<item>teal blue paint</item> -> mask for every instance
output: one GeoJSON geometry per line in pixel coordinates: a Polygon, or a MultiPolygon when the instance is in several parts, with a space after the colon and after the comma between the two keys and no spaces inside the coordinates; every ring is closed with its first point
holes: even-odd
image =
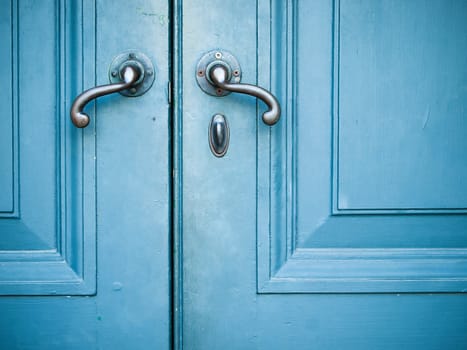
{"type": "Polygon", "coordinates": [[[3,35],[2,40],[2,54],[0,58],[0,74],[6,82],[3,91],[0,97],[0,115],[3,115],[0,119],[0,160],[0,194],[0,217],[13,214],[16,199],[15,195],[17,183],[15,181],[15,166],[16,160],[14,157],[14,144],[15,140],[14,136],[14,120],[13,107],[15,103],[13,99],[13,87],[15,78],[13,72],[13,68],[12,64],[13,58],[13,35],[12,12],[11,3],[6,3],[0,16],[0,32],[3,35]]]}
{"type": "Polygon", "coordinates": [[[336,123],[334,156],[336,160],[335,179],[335,206],[337,210],[384,210],[389,211],[416,210],[422,213],[428,210],[454,213],[467,210],[467,187],[464,180],[467,176],[467,166],[464,153],[467,124],[465,113],[467,94],[465,78],[467,74],[465,53],[467,49],[466,21],[467,5],[464,1],[414,1],[402,3],[363,1],[356,4],[352,1],[336,1],[335,22],[335,48],[334,113],[336,123]]]}
{"type": "MultiPolygon", "coordinates": [[[[401,182],[438,182],[440,186],[429,194],[433,199],[441,188],[453,187],[461,197],[467,188],[459,182],[463,175],[457,174],[454,182],[449,175],[434,180],[432,168],[450,170],[448,165],[433,165],[425,151],[426,159],[420,161],[420,152],[411,153],[408,144],[401,148],[399,136],[403,134],[413,143],[413,149],[440,147],[439,140],[449,138],[443,125],[419,139],[409,136],[416,133],[404,107],[405,102],[415,89],[406,82],[408,88],[402,93],[384,85],[377,89],[370,84],[391,71],[391,79],[402,80],[413,79],[404,72],[414,65],[394,53],[393,47],[404,44],[404,53],[420,54],[427,50],[451,53],[444,58],[448,67],[459,60],[452,49],[446,50],[445,37],[455,37],[465,23],[458,19],[464,4],[459,2],[441,11],[436,7],[429,6],[415,16],[393,18],[393,13],[386,9],[379,12],[367,4],[364,11],[355,4],[346,4],[351,10],[345,8],[337,1],[333,4],[291,4],[273,9],[273,42],[261,52],[274,52],[271,66],[282,68],[271,78],[280,89],[289,117],[274,132],[270,141],[266,136],[258,149],[259,168],[258,185],[260,189],[270,189],[268,193],[260,193],[258,221],[258,272],[260,292],[458,292],[466,289],[467,251],[458,249],[465,247],[467,220],[463,207],[449,208],[439,200],[439,207],[419,205],[393,208],[383,202],[389,198],[395,202],[397,197],[428,203],[428,197],[417,194],[401,182]],[[343,162],[357,173],[373,168],[376,179],[368,180],[366,185],[354,183],[354,195],[381,197],[381,204],[366,208],[338,207],[338,193],[342,193],[340,166],[343,162]],[[395,63],[365,78],[368,84],[359,84],[357,77],[366,76],[365,66],[385,66],[382,56],[399,57],[398,67],[395,63]],[[440,12],[439,39],[433,43],[433,35],[423,36],[423,31],[434,11],[440,12]],[[426,176],[410,177],[417,171],[397,170],[411,158],[425,166],[426,176]],[[354,38],[359,30],[379,34],[378,38],[362,43],[354,38]],[[376,89],[380,99],[366,97],[355,105],[356,96],[372,94],[376,89]],[[392,99],[399,110],[387,114],[388,103],[385,99],[392,99]],[[368,112],[362,104],[367,99],[379,112],[368,112]],[[374,22],[359,17],[374,15],[375,11],[383,18],[374,22]],[[371,53],[378,49],[385,52],[377,56],[363,53],[363,45],[369,46],[366,50],[371,53]],[[381,184],[369,191],[371,181],[388,182],[387,188],[381,184]],[[390,158],[382,151],[374,155],[374,149],[393,149],[390,158]],[[341,102],[344,98],[354,109],[343,110],[341,102]],[[346,122],[348,118],[367,119],[367,123],[346,122]],[[342,80],[348,71],[353,77],[343,85],[342,80]],[[455,19],[450,27],[443,24],[451,16],[455,19]],[[386,24],[384,32],[379,30],[378,23],[395,22],[386,24]],[[352,157],[358,157],[369,164],[365,167],[352,157]],[[271,142],[272,157],[269,161],[268,142],[271,142]],[[348,135],[346,143],[341,141],[341,134],[348,135]],[[418,28],[416,38],[412,34],[414,26],[418,28]],[[388,167],[394,167],[393,174],[388,171],[388,167]],[[306,36],[300,36],[302,32],[311,32],[306,36]],[[411,34],[403,39],[404,31],[411,34]],[[365,28],[371,23],[372,30],[365,28]]],[[[421,100],[431,101],[425,94],[438,95],[438,108],[445,108],[444,114],[453,117],[442,99],[445,93],[432,91],[434,87],[422,81],[416,93],[418,100],[411,102],[421,104],[421,100]]],[[[451,142],[465,143],[461,136],[467,131],[467,125],[456,123],[457,129],[450,142],[444,142],[444,153],[449,159],[451,142]]],[[[441,80],[437,70],[421,65],[420,69],[434,81],[441,80]]],[[[268,80],[268,61],[259,65],[259,74],[268,80]]],[[[460,77],[446,84],[455,84],[449,90],[463,91],[460,77]]],[[[459,169],[466,166],[463,158],[458,154],[452,167],[459,169]]],[[[454,64],[452,68],[462,76],[467,75],[464,65],[454,64]]],[[[267,20],[259,25],[260,32],[268,33],[267,20]]],[[[450,108],[461,111],[467,97],[459,99],[459,106],[450,108]]],[[[433,163],[440,159],[433,152],[433,163]]],[[[458,39],[453,39],[451,45],[457,45],[458,39]]]]}
{"type": "Polygon", "coordinates": [[[0,146],[0,347],[8,349],[169,349],[172,344],[183,349],[440,349],[458,349],[467,344],[467,290],[465,194],[465,78],[465,4],[460,1],[416,2],[284,1],[211,1],[208,12],[204,1],[173,2],[173,43],[169,48],[167,4],[139,1],[61,2],[48,4],[11,1],[0,16],[0,31],[11,51],[0,58],[2,73],[13,79],[1,99],[0,146]],[[131,48],[141,50],[154,60],[157,78],[153,88],[141,98],[129,99],[118,95],[105,97],[87,107],[93,121],[86,130],[75,130],[68,118],[69,103],[85,88],[107,83],[107,67],[115,55],[131,48]],[[273,91],[282,103],[283,119],[271,129],[260,121],[264,106],[251,97],[232,94],[220,100],[200,92],[192,71],[201,55],[215,47],[232,51],[241,62],[243,82],[256,83],[273,91]],[[228,154],[220,160],[211,154],[207,141],[207,128],[214,112],[227,116],[231,129],[231,143],[228,154]],[[171,120],[166,91],[170,78],[174,88],[174,116],[171,120]],[[171,210],[174,214],[174,241],[170,242],[171,210]],[[169,190],[173,167],[173,203],[169,190]],[[174,145],[170,148],[169,131],[173,129],[174,145]],[[175,320],[171,327],[171,300],[175,320]],[[426,99],[436,101],[426,109],[426,99]],[[175,271],[171,274],[171,249],[175,271]],[[167,67],[173,58],[173,73],[167,67]],[[170,276],[175,294],[171,297],[170,276]]]}
{"type": "MultiPolygon", "coordinates": [[[[94,26],[89,26],[82,32],[83,19],[79,18],[76,23],[67,20],[77,8],[66,8],[59,3],[28,5],[24,3],[12,2],[11,20],[12,58],[15,79],[10,104],[14,106],[12,116],[14,141],[8,150],[12,155],[17,182],[10,186],[13,192],[18,191],[17,208],[13,214],[0,220],[0,230],[3,238],[0,243],[0,295],[87,295],[95,293],[96,277],[95,240],[95,195],[94,136],[85,141],[77,138],[73,129],[67,129],[68,114],[65,101],[71,101],[73,88],[84,79],[87,84],[93,84],[93,75],[85,75],[77,82],[65,68],[79,70],[85,65],[81,58],[84,51],[94,54],[94,26]],[[70,42],[79,40],[83,42],[78,55],[71,54],[70,42]],[[42,74],[37,74],[37,67],[42,67],[42,74]],[[37,40],[37,34],[47,40],[37,40]]],[[[89,14],[92,24],[93,12],[89,14]]]]}
{"type": "Polygon", "coordinates": [[[467,14],[464,1],[413,2],[297,1],[266,1],[229,3],[212,0],[208,16],[201,1],[183,2],[183,56],[178,63],[183,79],[183,124],[182,137],[183,171],[180,176],[183,200],[181,229],[183,291],[183,344],[185,349],[439,349],[456,349],[467,345],[467,268],[465,198],[467,188],[463,180],[467,164],[461,150],[466,149],[465,99],[465,37],[467,14]],[[247,96],[209,97],[196,88],[193,68],[202,53],[217,47],[234,52],[243,68],[242,81],[268,87],[279,97],[284,115],[272,129],[257,121],[263,106],[247,96]],[[230,120],[231,146],[223,159],[212,157],[206,144],[206,130],[212,113],[222,113],[230,120]],[[427,99],[439,117],[425,118],[427,99]],[[225,29],[225,13],[235,20],[234,30],[225,29]],[[383,84],[384,79],[394,79],[393,84],[383,84]],[[392,64],[385,70],[384,61],[392,64]],[[442,65],[443,71],[433,69],[442,65]]]}
{"type": "Polygon", "coordinates": [[[17,86],[14,80],[6,108],[2,100],[0,137],[11,135],[7,149],[1,140],[0,163],[9,166],[7,175],[0,171],[0,307],[0,349],[170,349],[169,182],[169,111],[165,90],[168,80],[168,28],[141,15],[141,10],[168,15],[168,4],[143,1],[61,1],[49,2],[11,1],[12,15],[1,13],[1,37],[11,38],[13,50],[5,60],[13,60],[13,73],[18,72],[17,86]],[[69,109],[74,97],[85,89],[108,82],[108,67],[113,57],[128,49],[139,49],[150,57],[156,68],[156,81],[152,89],[142,97],[133,99],[117,95],[104,98],[86,107],[93,120],[87,129],[77,130],[69,119],[69,109]],[[10,176],[10,168],[16,166],[11,157],[20,159],[18,180],[10,176]],[[19,204],[13,201],[17,187],[10,184],[14,181],[19,183],[19,204]],[[19,111],[4,110],[13,106],[15,97],[19,99],[19,111]],[[3,200],[8,203],[8,214],[4,212],[3,200]]]}

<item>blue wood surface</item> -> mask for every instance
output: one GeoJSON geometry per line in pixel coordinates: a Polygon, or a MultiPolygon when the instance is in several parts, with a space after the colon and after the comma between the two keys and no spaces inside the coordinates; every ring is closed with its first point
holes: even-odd
{"type": "Polygon", "coordinates": [[[467,209],[467,164],[465,154],[467,124],[466,113],[467,95],[466,80],[467,72],[466,59],[467,45],[466,24],[467,2],[457,0],[440,0],[399,2],[389,1],[342,1],[336,1],[334,38],[335,42],[334,115],[337,120],[334,134],[336,146],[333,150],[335,160],[336,206],[339,210],[380,209],[405,210],[412,209],[454,212],[467,209]]]}
{"type": "Polygon", "coordinates": [[[452,349],[467,348],[467,243],[465,155],[467,129],[465,112],[467,11],[465,1],[222,1],[211,1],[207,12],[203,1],[179,1],[177,9],[183,16],[176,25],[182,30],[182,41],[178,48],[178,121],[177,157],[183,159],[177,168],[181,217],[178,226],[178,288],[182,294],[178,302],[181,331],[175,340],[186,349],[452,349]],[[218,47],[233,52],[242,66],[242,82],[255,83],[272,90],[282,103],[282,120],[270,129],[259,118],[266,106],[250,97],[233,94],[219,99],[205,94],[196,85],[194,67],[204,52],[218,47]],[[231,127],[231,144],[225,158],[214,158],[207,147],[207,127],[214,112],[225,115],[231,127]]]}
{"type": "Polygon", "coordinates": [[[1,17],[2,74],[7,76],[6,93],[1,96],[0,151],[0,305],[0,349],[168,349],[170,345],[170,281],[169,128],[169,110],[166,91],[168,79],[168,4],[148,1],[12,1],[2,7],[1,17]],[[74,98],[85,89],[108,83],[108,67],[115,56],[128,49],[140,50],[150,57],[156,68],[156,80],[152,89],[142,97],[131,99],[117,94],[100,99],[86,107],[93,120],[85,130],[74,128],[69,117],[69,108],[74,98]]]}
{"type": "Polygon", "coordinates": [[[1,47],[0,73],[8,79],[0,106],[0,349],[171,349],[235,349],[467,349],[467,183],[465,103],[466,99],[467,12],[464,0],[299,1],[295,0],[185,1],[114,0],[37,2],[29,0],[10,0],[0,14],[1,47]],[[108,66],[114,56],[128,49],[139,49],[149,56],[157,69],[153,89],[140,98],[104,97],[87,107],[92,120],[88,128],[79,131],[69,122],[68,111],[74,97],[88,87],[108,83],[108,66]],[[199,58],[214,47],[234,52],[242,67],[242,81],[269,88],[280,100],[283,112],[281,121],[271,129],[260,121],[266,106],[249,96],[233,94],[220,99],[204,94],[197,85],[194,71],[199,58]],[[213,157],[208,145],[208,126],[214,113],[225,114],[231,129],[230,151],[222,158],[213,157]],[[167,84],[173,75],[173,114],[170,118],[167,84]],[[173,31],[170,37],[169,5],[173,5],[173,31]],[[173,212],[174,237],[169,236],[173,212]]]}
{"type": "Polygon", "coordinates": [[[0,33],[2,33],[2,55],[0,55],[0,74],[3,78],[5,82],[3,92],[0,97],[0,134],[0,171],[0,217],[10,215],[14,210],[17,199],[15,195],[17,191],[16,172],[15,165],[18,160],[14,158],[15,152],[14,147],[16,139],[14,136],[14,124],[15,116],[13,113],[13,107],[15,103],[13,99],[13,88],[16,77],[13,73],[13,52],[12,48],[13,40],[12,25],[11,21],[12,8],[11,3],[6,3],[0,15],[0,33]]]}
{"type": "Polygon", "coordinates": [[[258,267],[260,292],[456,292],[466,290],[467,263],[466,238],[467,219],[463,205],[453,206],[443,204],[443,188],[455,188],[456,194],[462,197],[467,189],[458,170],[466,166],[465,159],[458,154],[467,132],[462,113],[467,96],[461,80],[467,73],[452,45],[464,53],[458,33],[466,26],[458,17],[465,12],[465,3],[419,5],[420,11],[407,17],[394,15],[395,9],[406,15],[406,5],[389,2],[353,3],[335,1],[334,3],[281,4],[271,9],[272,22],[270,35],[265,28],[269,22],[268,18],[259,24],[259,43],[264,47],[262,52],[274,52],[269,62],[262,58],[258,69],[264,85],[270,76],[267,66],[278,67],[279,74],[273,72],[272,79],[277,85],[289,117],[273,130],[274,137],[260,139],[258,187],[270,190],[259,197],[258,230],[258,267]],[[422,101],[430,101],[435,94],[438,109],[444,109],[444,114],[458,120],[450,132],[444,124],[420,137],[406,111],[422,101]],[[353,183],[354,196],[381,198],[381,203],[371,206],[341,207],[342,175],[341,169],[344,163],[350,173],[354,167],[357,174],[373,168],[373,179],[353,183]],[[423,62],[418,65],[422,79],[407,75],[417,55],[424,55],[425,50],[438,55],[437,65],[449,67],[454,78],[446,81],[439,76],[439,69],[423,62]],[[408,184],[427,182],[430,195],[417,195],[408,184]],[[460,96],[457,106],[451,106],[443,99],[447,90],[455,90],[460,96]],[[433,147],[446,156],[442,164],[432,164],[441,158],[434,152],[431,157],[425,150],[426,160],[418,150],[433,147]],[[379,83],[388,73],[394,82],[407,87],[404,91],[379,83]],[[396,201],[403,198],[428,204],[390,206],[386,200],[396,201]],[[398,162],[425,167],[423,177],[413,169],[409,171],[398,162]],[[374,70],[369,78],[368,67],[383,67],[387,57],[393,57],[390,67],[374,70]],[[438,30],[431,27],[433,11],[439,13],[438,30]],[[438,207],[430,204],[427,196],[439,197],[438,207]],[[353,39],[364,35],[374,32],[372,40],[353,39]],[[443,177],[432,178],[439,169],[447,174],[443,177]],[[367,99],[372,104],[373,112],[366,108],[367,99]],[[415,92],[418,99],[406,98],[415,92]],[[452,142],[457,143],[455,152],[451,150],[452,142]],[[385,30],[376,29],[381,21],[385,30]],[[269,35],[273,38],[268,46],[266,39],[269,35]],[[438,36],[429,35],[430,31],[436,31],[438,36]],[[427,80],[441,83],[429,85],[427,80]],[[368,163],[365,167],[357,158],[368,163]],[[372,188],[370,182],[380,184],[372,188]],[[405,50],[396,49],[403,44],[405,50]],[[419,83],[417,91],[412,85],[419,83]],[[454,116],[449,108],[458,112],[454,116]],[[344,82],[346,75],[353,76],[344,82]],[[434,190],[433,181],[439,184],[434,190]],[[441,85],[447,89],[436,90],[441,85]],[[414,56],[411,62],[406,56],[414,56]],[[373,22],[371,30],[366,27],[373,22]],[[311,33],[301,37],[302,32],[311,33]],[[457,173],[451,177],[449,171],[457,173]]]}
{"type": "MultiPolygon", "coordinates": [[[[0,293],[4,295],[94,294],[96,276],[95,241],[95,185],[94,136],[82,141],[68,124],[68,108],[65,101],[70,101],[74,92],[82,87],[77,85],[83,78],[88,85],[93,83],[94,63],[86,65],[81,58],[86,51],[94,55],[94,26],[88,24],[82,32],[85,19],[78,16],[77,21],[68,20],[76,8],[70,7],[65,8],[64,3],[36,4],[10,2],[10,26],[4,35],[11,38],[10,70],[14,72],[9,105],[14,107],[4,116],[14,122],[9,132],[14,137],[7,150],[11,155],[15,178],[10,187],[11,192],[21,194],[15,200],[17,208],[0,220],[0,230],[2,237],[0,244],[0,293]],[[71,43],[81,39],[82,43],[74,52],[71,43]],[[84,67],[89,70],[89,74],[78,74],[84,67]],[[37,67],[41,67],[42,72],[37,73],[37,67]]],[[[94,15],[93,9],[89,15],[90,24],[94,15]]]]}

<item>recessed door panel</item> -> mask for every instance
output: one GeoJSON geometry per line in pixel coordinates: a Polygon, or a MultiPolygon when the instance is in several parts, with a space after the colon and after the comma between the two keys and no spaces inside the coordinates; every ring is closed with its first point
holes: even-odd
{"type": "Polygon", "coordinates": [[[464,161],[465,135],[467,128],[465,113],[467,94],[465,83],[466,72],[464,52],[467,48],[465,17],[467,6],[463,1],[412,1],[407,3],[384,1],[376,3],[369,1],[356,4],[352,1],[335,1],[334,47],[333,114],[336,120],[334,132],[335,211],[363,210],[426,211],[464,211],[467,207],[467,190],[463,180],[467,177],[467,166],[464,161]]]}
{"type": "Polygon", "coordinates": [[[0,97],[0,113],[2,117],[0,120],[0,157],[2,161],[0,164],[0,194],[0,215],[12,214],[15,210],[15,202],[17,202],[17,186],[15,165],[17,162],[14,157],[15,152],[13,135],[15,130],[14,123],[13,108],[14,104],[13,99],[13,87],[16,77],[13,73],[13,40],[14,42],[12,27],[13,15],[11,1],[3,5],[4,9],[0,15],[0,30],[3,34],[2,43],[2,54],[0,58],[0,73],[5,81],[4,90],[0,97]]]}
{"type": "MultiPolygon", "coordinates": [[[[463,2],[418,4],[418,12],[410,12],[404,3],[382,2],[355,3],[344,1],[335,1],[329,4],[283,4],[274,14],[270,30],[264,22],[259,24],[260,32],[271,32],[270,50],[275,54],[270,58],[273,82],[279,86],[288,114],[280,126],[272,130],[272,137],[260,138],[259,157],[261,166],[257,181],[260,187],[269,189],[259,198],[259,292],[368,291],[458,291],[463,290],[467,275],[465,196],[467,188],[463,183],[466,161],[462,155],[467,129],[463,112],[466,99],[463,82],[467,72],[458,53],[467,51],[467,42],[459,33],[465,31],[463,2]],[[432,105],[433,125],[419,122],[416,110],[432,105]],[[307,19],[317,13],[321,15],[312,23],[307,19]],[[273,151],[269,153],[269,142],[273,151]]],[[[260,75],[268,79],[267,63],[259,66],[260,75]]]]}
{"type": "Polygon", "coordinates": [[[95,190],[95,137],[84,139],[70,125],[68,111],[74,94],[94,81],[94,62],[84,61],[83,56],[94,54],[94,26],[88,24],[95,16],[94,9],[90,7],[85,17],[80,11],[81,3],[70,6],[65,2],[52,2],[48,4],[11,1],[9,5],[9,16],[4,15],[8,24],[1,33],[7,40],[10,61],[1,66],[8,70],[8,87],[2,120],[9,122],[8,128],[2,129],[9,143],[2,141],[2,163],[10,165],[8,173],[2,173],[2,183],[8,183],[4,199],[10,197],[9,210],[4,211],[0,223],[1,240],[0,245],[0,293],[17,295],[46,294],[95,294],[96,275],[95,190]]]}

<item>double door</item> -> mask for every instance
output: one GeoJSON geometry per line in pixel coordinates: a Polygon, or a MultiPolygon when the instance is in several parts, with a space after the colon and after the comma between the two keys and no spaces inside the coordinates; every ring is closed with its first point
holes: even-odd
{"type": "Polygon", "coordinates": [[[467,4],[463,1],[263,1],[65,1],[9,0],[0,14],[1,74],[6,83],[0,98],[0,349],[372,349],[459,349],[467,346],[467,206],[466,111],[467,4]],[[98,85],[119,84],[126,79],[130,82],[123,92],[87,99],[80,109],[89,116],[89,124],[75,126],[69,115],[79,94],[98,85]],[[136,84],[123,74],[125,65],[137,70],[136,84]],[[280,120],[262,118],[264,111],[278,112],[276,102],[280,105],[280,120]],[[215,68],[226,73],[227,85],[216,83],[215,68]]]}

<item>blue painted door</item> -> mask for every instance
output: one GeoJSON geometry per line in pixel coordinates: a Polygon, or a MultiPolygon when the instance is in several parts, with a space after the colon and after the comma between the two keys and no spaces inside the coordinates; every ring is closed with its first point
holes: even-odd
{"type": "Polygon", "coordinates": [[[179,73],[176,119],[180,133],[176,139],[177,211],[181,216],[177,238],[178,304],[178,343],[189,349],[465,349],[467,345],[467,163],[467,2],[460,0],[375,1],[371,0],[269,1],[178,1],[176,6],[180,41],[176,47],[179,73]],[[196,64],[205,52],[227,50],[237,57],[242,69],[242,82],[261,85],[275,94],[282,106],[282,119],[272,128],[263,124],[260,117],[267,107],[250,96],[235,94],[220,98],[203,93],[196,83],[196,64]],[[216,113],[224,114],[230,124],[230,146],[224,158],[215,157],[209,148],[207,130],[212,117],[216,113]]]}
{"type": "Polygon", "coordinates": [[[166,2],[142,0],[52,1],[6,0],[0,12],[0,74],[4,82],[0,99],[0,349],[168,349],[170,344],[169,244],[169,112],[166,89],[168,80],[168,6],[166,2]],[[86,107],[92,122],[86,129],[78,129],[70,122],[69,111],[73,99],[85,89],[108,83],[108,68],[114,57],[130,48],[145,53],[154,64],[156,78],[153,87],[142,97],[128,98],[117,94],[104,97],[86,107]]]}

